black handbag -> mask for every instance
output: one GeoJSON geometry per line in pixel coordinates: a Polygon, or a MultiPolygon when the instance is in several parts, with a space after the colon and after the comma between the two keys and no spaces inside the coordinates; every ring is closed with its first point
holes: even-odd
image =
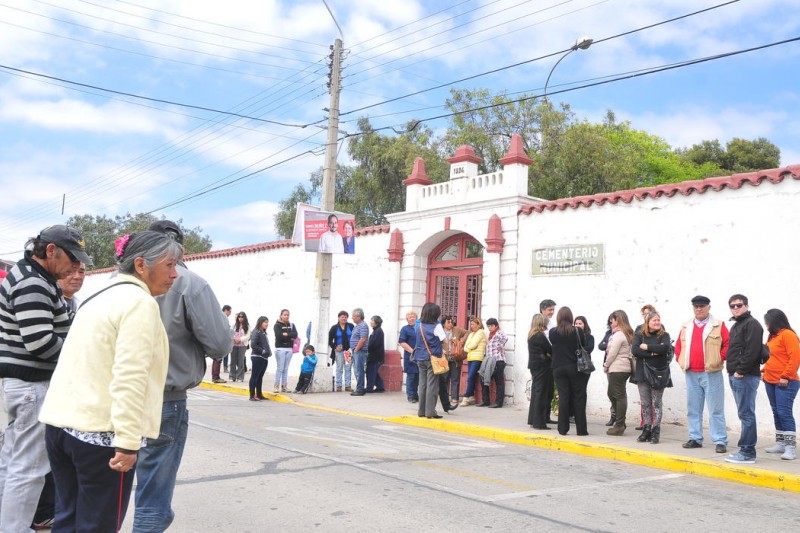
{"type": "Polygon", "coordinates": [[[650,386],[652,388],[657,390],[667,388],[671,382],[671,377],[669,363],[663,367],[659,366],[659,367],[654,366],[645,359],[643,359],[643,372],[645,380],[650,386]]]}
{"type": "Polygon", "coordinates": [[[595,371],[595,367],[588,352],[584,349],[580,340],[580,337],[576,328],[575,332],[578,339],[578,343],[579,349],[575,351],[576,355],[577,367],[578,372],[586,374],[590,374],[595,371]]]}

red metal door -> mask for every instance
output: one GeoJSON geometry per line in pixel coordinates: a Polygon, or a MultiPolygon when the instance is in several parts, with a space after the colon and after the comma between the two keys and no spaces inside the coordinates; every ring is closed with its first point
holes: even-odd
{"type": "Polygon", "coordinates": [[[465,233],[449,238],[437,247],[429,256],[428,290],[427,299],[441,306],[443,316],[454,316],[458,326],[467,329],[467,323],[470,318],[480,315],[482,282],[483,247],[473,238],[465,233]]]}

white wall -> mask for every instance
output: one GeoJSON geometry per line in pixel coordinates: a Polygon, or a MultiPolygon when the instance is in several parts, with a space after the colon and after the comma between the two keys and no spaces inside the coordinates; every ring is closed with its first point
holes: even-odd
{"type": "MultiPolygon", "coordinates": [[[[641,306],[649,302],[657,307],[670,334],[675,337],[682,322],[692,319],[691,297],[700,293],[712,299],[712,314],[728,319],[727,298],[737,292],[749,296],[753,315],[761,321],[767,308],[782,308],[791,319],[800,324],[800,293],[791,289],[800,260],[794,229],[800,227],[800,181],[788,176],[777,185],[766,180],[756,187],[746,183],[740,188],[655,198],[517,215],[518,208],[537,201],[516,195],[488,200],[475,196],[470,203],[390,215],[391,226],[403,232],[405,252],[402,264],[388,262],[389,227],[370,228],[358,236],[355,255],[334,255],[333,263],[330,317],[322,327],[323,334],[336,320],[337,311],[363,307],[366,316],[382,315],[387,349],[394,349],[406,308],[420,309],[426,298],[427,255],[448,236],[465,231],[485,245],[489,218],[496,213],[502,220],[505,247],[501,255],[484,253],[483,319],[495,315],[510,338],[507,347],[509,359],[507,394],[517,403],[526,403],[525,386],[528,381],[526,335],[539,302],[548,297],[588,318],[597,342],[602,338],[608,313],[623,308],[637,325],[641,306]],[[599,275],[531,276],[532,249],[545,246],[603,243],[605,247],[605,272],[599,275]]],[[[304,337],[308,321],[317,321],[316,256],[299,248],[268,244],[227,251],[213,252],[187,262],[188,267],[208,280],[221,303],[246,312],[253,323],[263,313],[273,322],[282,308],[290,308],[291,318],[304,337]]],[[[673,376],[675,386],[665,393],[665,423],[686,421],[684,377],[676,367],[673,376]]],[[[606,379],[599,370],[589,380],[589,414],[607,415],[606,379]]],[[[763,390],[758,395],[757,418],[761,432],[772,432],[772,416],[763,390]]],[[[80,296],[85,298],[108,280],[108,274],[89,275],[80,296]]],[[[732,395],[726,391],[726,419],[733,432],[739,427],[732,395]]],[[[638,393],[630,385],[631,417],[636,418],[638,393]]],[[[289,373],[299,375],[300,357],[294,357],[289,373]]],[[[313,325],[312,342],[316,342],[318,324],[313,325]]],[[[595,361],[603,358],[599,351],[594,352],[595,361]]]]}
{"type": "MultiPolygon", "coordinates": [[[[538,302],[547,297],[570,307],[575,315],[586,315],[598,343],[604,334],[606,317],[616,309],[625,310],[634,325],[640,323],[639,308],[650,302],[660,311],[663,323],[672,337],[676,337],[682,323],[692,318],[691,298],[698,293],[710,297],[712,314],[726,321],[731,316],[726,301],[735,292],[749,297],[752,314],[763,324],[763,314],[773,306],[784,310],[791,319],[800,324],[800,293],[791,290],[800,262],[800,250],[796,245],[794,229],[800,227],[800,182],[788,177],[776,185],[766,181],[756,187],[747,184],[738,190],[711,191],[624,203],[533,213],[520,221],[518,294],[525,295],[518,307],[516,327],[520,334],[529,327],[532,314],[538,312],[538,302]],[[531,277],[531,252],[534,247],[580,244],[605,243],[605,274],[531,277]]],[[[685,383],[683,374],[674,365],[672,375],[675,386],[664,394],[665,422],[686,422],[685,383]]],[[[588,410],[591,414],[607,414],[606,379],[600,371],[590,378],[588,410]]],[[[762,431],[772,430],[772,414],[762,388],[757,399],[757,420],[762,431]]],[[[733,398],[726,384],[726,422],[736,431],[739,426],[733,398]]],[[[638,394],[631,384],[628,395],[638,401],[638,394]]],[[[602,361],[602,353],[594,351],[595,361],[602,361]]],[[[528,357],[518,349],[516,358],[528,357]]],[[[638,417],[636,403],[632,415],[638,417]]]]}

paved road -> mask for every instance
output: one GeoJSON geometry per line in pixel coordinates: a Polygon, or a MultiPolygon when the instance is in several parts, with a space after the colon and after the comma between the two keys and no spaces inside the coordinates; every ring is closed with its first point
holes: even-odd
{"type": "MultiPolygon", "coordinates": [[[[315,410],[276,402],[251,402],[239,395],[200,389],[190,393],[192,426],[174,500],[177,517],[171,531],[323,531],[327,532],[408,531],[454,531],[458,533],[531,530],[540,531],[710,531],[797,530],[800,526],[797,494],[749,486],[547,450],[492,441],[315,410]]],[[[129,514],[122,531],[130,531],[133,514],[129,514]]]]}

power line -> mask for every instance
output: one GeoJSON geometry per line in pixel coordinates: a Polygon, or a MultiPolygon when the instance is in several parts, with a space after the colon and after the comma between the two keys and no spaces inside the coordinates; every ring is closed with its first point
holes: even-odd
{"type": "Polygon", "coordinates": [[[15,72],[24,73],[29,75],[57,81],[68,84],[125,96],[138,99],[193,109],[201,110],[266,123],[288,127],[303,128],[318,123],[316,122],[305,124],[292,124],[275,121],[207,107],[189,104],[163,99],[149,97],[102,87],[94,85],[77,82],[57,77],[0,64],[0,68],[15,72]]]}
{"type": "MultiPolygon", "coordinates": [[[[267,66],[292,70],[301,70],[283,65],[277,65],[246,60],[167,44],[97,28],[83,24],[34,12],[0,3],[4,7],[57,22],[93,31],[127,39],[163,47],[204,55],[211,57],[253,64],[261,66],[267,66]]],[[[293,58],[278,56],[264,52],[234,47],[162,32],[92,15],[75,10],[55,5],[39,0],[35,0],[39,3],[58,8],[68,12],[126,27],[132,28],[136,30],[161,35],[172,38],[218,47],[231,49],[236,51],[259,55],[267,55],[271,57],[304,63],[314,63],[310,61],[293,58]]],[[[267,46],[262,43],[252,43],[267,46]]]]}
{"type": "MultiPolygon", "coordinates": [[[[344,116],[375,107],[442,88],[507,70],[561,54],[569,50],[568,48],[541,56],[494,69],[448,82],[432,87],[365,106],[341,113],[340,116],[344,116]]],[[[740,0],[732,0],[714,6],[675,17],[594,41],[595,44],[611,40],[673,22],[706,12],[738,2],[740,0]]]]}
{"type": "Polygon", "coordinates": [[[148,6],[144,6],[131,2],[123,0],[118,0],[119,3],[125,4],[142,9],[169,15],[180,19],[184,19],[205,24],[212,26],[221,27],[247,33],[259,35],[294,42],[320,47],[327,49],[328,45],[286,37],[279,36],[262,32],[259,32],[238,27],[212,22],[206,20],[180,15],[167,11],[158,9],[148,6]]]}
{"type": "MultiPolygon", "coordinates": [[[[301,50],[295,46],[289,47],[263,43],[259,41],[255,41],[218,33],[206,30],[200,30],[189,26],[185,26],[168,22],[162,19],[157,19],[113,8],[85,0],[79,0],[80,2],[110,11],[145,20],[206,35],[211,35],[245,43],[271,47],[290,51],[316,55],[319,51],[312,52],[301,50]]],[[[326,48],[326,45],[322,45],[317,43],[311,43],[294,39],[272,35],[259,33],[257,34],[271,38],[306,44],[310,44],[316,47],[326,48]]],[[[239,32],[258,33],[240,28],[224,27],[234,29],[239,32]]],[[[222,26],[208,21],[201,21],[205,24],[210,25],[222,26]]],[[[152,8],[147,8],[154,11],[152,8]]]]}
{"type": "MultiPolygon", "coordinates": [[[[470,2],[472,0],[465,0],[457,4],[445,8],[409,23],[400,26],[393,29],[350,46],[352,50],[362,45],[410,26],[470,2]]],[[[503,0],[495,0],[484,5],[479,6],[457,14],[449,18],[441,20],[433,24],[419,28],[415,28],[414,32],[422,31],[455,19],[475,11],[480,10],[503,0]]],[[[402,38],[409,35],[411,33],[406,33],[394,39],[380,43],[371,47],[381,46],[402,38]]],[[[354,56],[360,55],[354,52],[354,56]]]]}
{"type": "Polygon", "coordinates": [[[283,81],[283,79],[272,76],[268,76],[207,65],[189,62],[167,57],[157,56],[136,51],[93,42],[35,29],[6,21],[0,19],[0,24],[6,25],[32,32],[57,38],[115,51],[127,54],[154,59],[211,70],[233,74],[263,79],[272,80],[283,81]]]}
{"type": "MultiPolygon", "coordinates": [[[[650,69],[635,71],[612,78],[554,91],[548,91],[548,96],[570,92],[583,89],[649,75],[721,59],[800,41],[800,36],[748,48],[665,65],[650,69]]],[[[412,125],[405,133],[413,131],[419,124],[472,112],[485,110],[523,102],[539,98],[539,95],[532,95],[516,99],[477,107],[412,121],[412,125]]],[[[369,132],[350,134],[345,135],[342,140],[348,137],[352,137],[374,132],[388,130],[397,131],[397,125],[372,128],[369,132]]]]}
{"type": "MultiPolygon", "coordinates": [[[[152,160],[156,155],[160,154],[158,166],[161,166],[170,161],[174,160],[177,156],[171,158],[166,161],[163,160],[169,155],[168,152],[177,152],[181,151],[187,154],[189,149],[194,149],[191,145],[177,150],[173,148],[171,144],[164,144],[161,148],[153,150],[127,163],[122,167],[108,174],[106,178],[100,177],[83,187],[87,192],[82,195],[85,200],[87,196],[95,196],[98,194],[92,194],[90,186],[99,191],[105,191],[101,184],[108,181],[118,175],[120,178],[126,167],[132,170],[134,164],[152,160]]],[[[250,101],[255,100],[257,96],[252,97],[237,105],[234,109],[238,108],[245,109],[250,108],[258,112],[271,112],[286,104],[275,105],[268,109],[267,106],[254,107],[257,103],[268,101],[275,104],[271,97],[286,88],[274,87],[260,93],[260,97],[255,103],[244,106],[250,101]]],[[[43,203],[41,207],[26,210],[26,215],[20,217],[16,217],[14,226],[18,226],[24,224],[26,220],[38,219],[37,212],[42,213],[50,209],[47,204],[43,203]]],[[[221,118],[207,121],[207,125],[201,128],[209,130],[214,126],[224,122],[221,118]]],[[[130,181],[147,170],[147,168],[140,169],[132,176],[121,182],[117,181],[114,186],[118,186],[122,183],[130,181]]],[[[197,133],[188,133],[179,138],[171,141],[172,144],[181,142],[197,135],[197,133]]],[[[241,127],[241,125],[234,123],[228,123],[225,127],[241,127]]],[[[318,71],[306,73],[306,78],[315,75],[318,71]]],[[[291,93],[295,95],[293,101],[305,95],[301,94],[291,93]]],[[[201,127],[197,126],[194,131],[200,133],[201,127]]],[[[65,86],[72,90],[80,90],[74,87],[65,86]]],[[[285,136],[272,134],[275,137],[287,137],[285,136]]],[[[236,118],[235,121],[241,121],[245,119],[236,118]]],[[[78,201],[79,203],[82,199],[79,194],[78,201]]],[[[207,133],[205,137],[211,136],[211,133],[207,133]]],[[[45,82],[45,80],[37,80],[41,82],[45,82]]],[[[149,168],[153,169],[152,163],[149,168]]],[[[285,83],[290,83],[290,79],[285,83]]],[[[69,197],[74,200],[74,196],[69,197]]],[[[198,141],[191,141],[195,143],[198,141]]]]}

